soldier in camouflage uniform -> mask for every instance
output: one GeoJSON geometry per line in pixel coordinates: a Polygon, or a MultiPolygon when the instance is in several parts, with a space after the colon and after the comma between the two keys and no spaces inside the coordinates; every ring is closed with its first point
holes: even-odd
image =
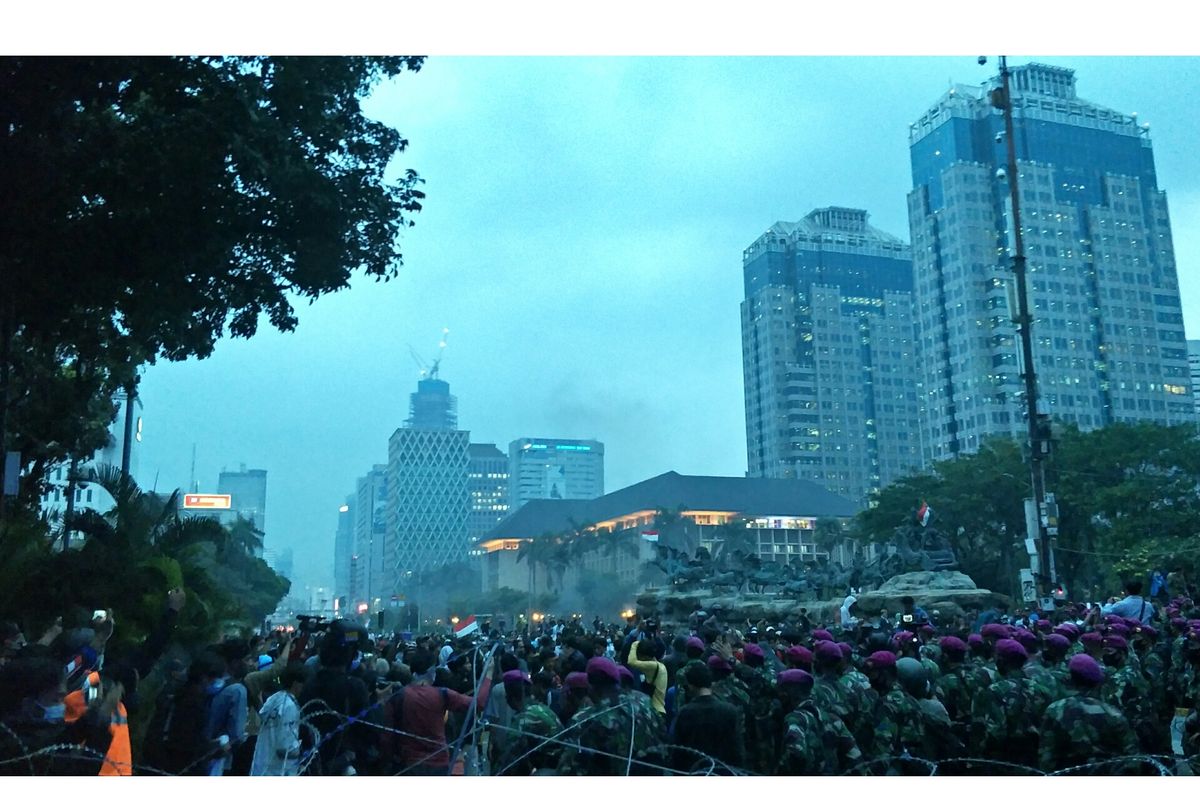
{"type": "Polygon", "coordinates": [[[1059,697],[1055,700],[1064,698],[1068,694],[1069,676],[1066,657],[1070,647],[1070,640],[1064,635],[1057,633],[1052,633],[1043,640],[1040,662],[1042,667],[1055,679],[1059,697]]]}
{"type": "Polygon", "coordinates": [[[505,688],[505,700],[516,715],[511,725],[502,754],[494,766],[497,774],[529,775],[540,769],[550,769],[556,765],[561,755],[561,747],[556,743],[547,743],[546,739],[553,737],[563,729],[557,716],[548,706],[530,699],[526,694],[527,677],[518,670],[505,673],[503,677],[505,688]]]}
{"type": "Polygon", "coordinates": [[[771,774],[774,768],[775,749],[772,744],[773,734],[772,715],[775,698],[775,678],[773,670],[766,664],[764,651],[756,643],[747,643],[743,650],[743,664],[735,666],[735,673],[749,689],[751,701],[751,717],[746,720],[747,756],[752,770],[760,774],[771,774]]]}
{"type": "Polygon", "coordinates": [[[1167,753],[1170,746],[1167,727],[1159,724],[1158,713],[1154,705],[1151,689],[1139,667],[1127,661],[1128,644],[1124,637],[1111,634],[1104,639],[1104,665],[1109,671],[1109,675],[1102,688],[1101,696],[1104,701],[1120,710],[1137,736],[1142,751],[1148,753],[1167,753]]]}
{"type": "Polygon", "coordinates": [[[965,750],[955,730],[947,709],[940,701],[933,697],[933,685],[929,673],[919,660],[905,657],[897,661],[898,686],[916,702],[920,717],[922,735],[920,740],[909,749],[910,756],[936,761],[964,756],[965,750]]]}
{"type": "Polygon", "coordinates": [[[841,681],[843,653],[834,642],[826,641],[818,641],[815,648],[814,659],[815,677],[811,697],[813,703],[820,709],[841,719],[851,730],[857,741],[859,737],[855,730],[855,725],[870,724],[862,716],[854,713],[855,706],[851,698],[847,685],[841,681]]]}
{"type": "MultiPolygon", "coordinates": [[[[1042,720],[1038,765],[1043,772],[1052,772],[1084,765],[1090,762],[1137,754],[1136,736],[1119,710],[1099,699],[1100,688],[1105,679],[1100,665],[1088,655],[1080,654],[1071,658],[1068,665],[1074,694],[1056,702],[1050,706],[1042,720]]],[[[1131,772],[1130,768],[1108,767],[1101,770],[1106,774],[1131,772]]]]}
{"type": "Polygon", "coordinates": [[[858,741],[863,754],[864,765],[869,764],[868,773],[878,775],[901,773],[899,757],[905,754],[914,754],[909,748],[919,750],[924,731],[920,710],[915,700],[896,685],[896,657],[889,651],[877,651],[869,656],[864,666],[871,683],[869,728],[858,741]],[[878,763],[869,762],[889,759],[878,763]]]}
{"type": "Polygon", "coordinates": [[[686,671],[693,666],[706,664],[703,654],[705,649],[704,641],[695,636],[687,638],[685,651],[688,658],[687,662],[678,670],[675,676],[676,685],[674,713],[678,712],[688,700],[687,693],[686,671]]]}
{"type": "Polygon", "coordinates": [[[594,705],[577,712],[563,732],[563,748],[558,764],[558,774],[581,776],[652,775],[663,774],[655,765],[664,763],[661,748],[664,736],[663,724],[660,715],[620,693],[620,673],[616,663],[606,658],[592,658],[586,666],[594,705]],[[635,764],[629,761],[630,753],[633,760],[650,763],[635,764]]]}
{"type": "Polygon", "coordinates": [[[754,719],[753,706],[749,688],[743,681],[734,674],[733,663],[720,655],[713,655],[708,660],[708,666],[713,676],[712,692],[715,697],[734,706],[741,713],[745,750],[748,754],[755,752],[757,740],[755,726],[748,724],[754,719]]]}
{"type": "Polygon", "coordinates": [[[814,682],[810,673],[799,669],[789,669],[781,673],[778,679],[784,709],[783,728],[778,759],[778,775],[840,775],[853,768],[861,758],[861,753],[854,738],[841,719],[818,708],[811,700],[811,691],[814,682]]]}
{"type": "Polygon", "coordinates": [[[936,694],[943,704],[951,720],[956,737],[965,745],[968,740],[970,727],[969,723],[972,698],[968,688],[965,663],[967,648],[965,643],[957,637],[945,636],[940,640],[941,660],[941,674],[936,680],[936,694]]]}
{"type": "Polygon", "coordinates": [[[1035,692],[1022,671],[1027,655],[1022,645],[1013,639],[1000,639],[995,646],[995,657],[999,677],[973,699],[971,740],[975,756],[1018,763],[1032,767],[1036,765],[1038,738],[1037,726],[1043,709],[1035,692]]]}

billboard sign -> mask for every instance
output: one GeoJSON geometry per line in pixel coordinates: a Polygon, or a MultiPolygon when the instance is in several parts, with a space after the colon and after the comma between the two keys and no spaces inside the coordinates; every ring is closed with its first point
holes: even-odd
{"type": "Polygon", "coordinates": [[[186,494],[184,497],[184,509],[198,510],[221,509],[231,509],[231,495],[225,494],[186,494]]]}

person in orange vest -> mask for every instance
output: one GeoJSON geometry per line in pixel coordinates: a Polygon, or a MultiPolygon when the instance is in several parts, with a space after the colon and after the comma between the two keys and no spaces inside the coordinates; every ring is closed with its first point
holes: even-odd
{"type": "Polygon", "coordinates": [[[84,716],[90,707],[100,702],[111,711],[109,725],[111,740],[103,763],[97,775],[132,775],[132,751],[129,733],[127,712],[122,700],[125,690],[123,683],[103,678],[98,671],[88,672],[84,685],[81,689],[68,693],[64,699],[65,708],[64,721],[69,725],[84,716]]]}

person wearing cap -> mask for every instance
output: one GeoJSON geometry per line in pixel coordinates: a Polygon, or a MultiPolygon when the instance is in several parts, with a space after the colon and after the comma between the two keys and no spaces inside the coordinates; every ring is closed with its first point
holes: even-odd
{"type": "Polygon", "coordinates": [[[561,747],[556,743],[547,741],[557,735],[563,727],[557,715],[547,706],[531,696],[528,690],[532,688],[532,682],[529,676],[518,669],[505,671],[502,676],[505,702],[513,716],[499,755],[493,762],[493,774],[510,774],[524,776],[535,774],[539,770],[551,770],[561,756],[561,747]]]}
{"type": "MultiPolygon", "coordinates": [[[[1102,668],[1090,655],[1080,654],[1071,658],[1068,664],[1072,694],[1052,704],[1041,719],[1038,769],[1047,773],[1084,766],[1088,763],[1134,755],[1137,751],[1137,738],[1121,711],[1101,699],[1100,695],[1105,676],[1102,668]]],[[[1107,767],[1104,774],[1116,773],[1119,768],[1107,767]]],[[[1089,774],[1086,770],[1070,774],[1089,774]]]]}
{"type": "Polygon", "coordinates": [[[713,691],[713,675],[708,665],[689,668],[686,673],[691,701],[681,709],[672,726],[671,743],[679,748],[671,751],[672,765],[675,770],[688,773],[709,767],[711,762],[694,750],[715,759],[720,772],[728,773],[725,767],[744,769],[746,757],[743,716],[735,706],[716,697],[713,691]]]}
{"type": "Polygon", "coordinates": [[[746,721],[747,740],[752,743],[747,752],[750,770],[762,774],[769,774],[775,755],[772,736],[772,710],[775,694],[775,673],[766,662],[764,649],[756,643],[748,642],[744,645],[742,662],[734,664],[735,674],[748,686],[752,707],[752,714],[746,721]]]}
{"type": "Polygon", "coordinates": [[[852,769],[863,757],[854,737],[840,718],[821,709],[811,700],[811,691],[815,681],[807,670],[792,668],[779,673],[778,680],[783,713],[781,754],[778,760],[778,775],[840,775],[852,769]]]}
{"type": "Polygon", "coordinates": [[[954,726],[954,730],[959,739],[966,742],[969,730],[969,719],[972,696],[969,690],[966,672],[967,645],[961,638],[947,635],[939,639],[939,649],[941,656],[939,660],[940,674],[935,680],[936,694],[941,700],[954,726]]]}
{"type": "Polygon", "coordinates": [[[1144,752],[1152,753],[1169,752],[1170,744],[1167,727],[1160,724],[1157,710],[1154,706],[1151,689],[1139,667],[1128,661],[1129,645],[1124,636],[1113,634],[1103,638],[1103,662],[1108,676],[1102,688],[1101,696],[1104,701],[1120,710],[1134,731],[1144,752]]]}
{"type": "Polygon", "coordinates": [[[686,638],[685,647],[685,652],[688,660],[676,674],[676,688],[674,708],[676,713],[689,701],[688,686],[686,679],[686,671],[695,666],[705,666],[704,653],[706,647],[703,640],[695,636],[686,638]]]}
{"type": "Polygon", "coordinates": [[[592,658],[587,663],[586,672],[593,704],[575,714],[563,731],[563,748],[557,764],[558,775],[590,776],[647,775],[660,774],[661,757],[655,749],[663,741],[664,727],[661,717],[646,706],[640,705],[620,693],[620,671],[616,663],[606,658],[592,658]]]}
{"type": "Polygon", "coordinates": [[[1026,678],[1023,668],[1028,660],[1028,653],[1016,639],[1007,638],[996,640],[994,655],[998,678],[975,697],[972,706],[972,742],[975,746],[974,753],[977,757],[994,757],[998,754],[1005,753],[1005,760],[1033,767],[1037,760],[1038,722],[1050,698],[1039,694],[1026,678]]]}

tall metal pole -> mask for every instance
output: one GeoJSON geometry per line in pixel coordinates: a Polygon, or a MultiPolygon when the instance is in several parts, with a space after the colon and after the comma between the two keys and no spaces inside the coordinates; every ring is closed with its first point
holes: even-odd
{"type": "Polygon", "coordinates": [[[125,387],[125,413],[123,442],[121,466],[122,477],[129,478],[133,435],[134,431],[134,420],[136,396],[136,385],[135,380],[131,380],[125,387]]]}
{"type": "Polygon", "coordinates": [[[1036,511],[1038,558],[1038,578],[1043,598],[1049,596],[1053,585],[1056,581],[1050,549],[1050,542],[1043,516],[1045,505],[1045,436],[1037,413],[1037,386],[1032,344],[1032,316],[1029,309],[1026,281],[1026,263],[1021,222],[1017,159],[1010,88],[1010,74],[1005,56],[1000,56],[1001,89],[991,95],[992,104],[1003,111],[1007,157],[1007,176],[1010,190],[1013,255],[1012,268],[1017,291],[1018,309],[1017,323],[1020,335],[1024,367],[1023,373],[1030,449],[1030,480],[1036,511]]]}

